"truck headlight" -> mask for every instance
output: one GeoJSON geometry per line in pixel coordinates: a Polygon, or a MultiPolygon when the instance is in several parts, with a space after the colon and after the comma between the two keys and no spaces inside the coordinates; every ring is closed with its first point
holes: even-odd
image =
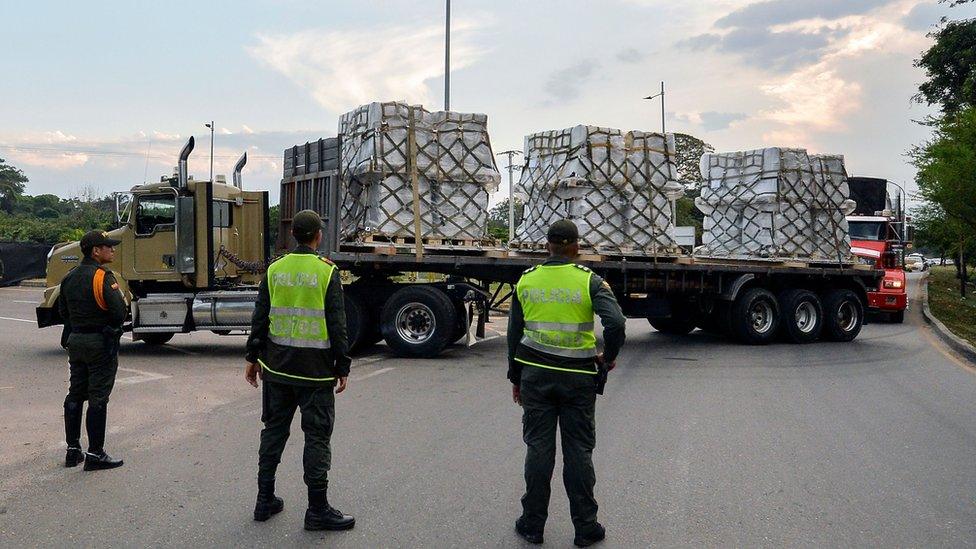
{"type": "Polygon", "coordinates": [[[895,279],[883,279],[883,287],[886,289],[901,289],[904,285],[903,281],[895,279]]]}

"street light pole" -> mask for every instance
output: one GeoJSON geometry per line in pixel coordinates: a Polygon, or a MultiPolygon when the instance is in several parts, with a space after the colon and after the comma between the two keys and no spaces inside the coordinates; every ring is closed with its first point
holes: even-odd
{"type": "Polygon", "coordinates": [[[665,83],[663,80],[661,83],[661,91],[657,94],[643,98],[647,100],[651,100],[660,97],[661,99],[661,113],[662,135],[666,135],[666,125],[665,102],[665,83]]]}
{"type": "Polygon", "coordinates": [[[522,154],[521,151],[515,150],[507,150],[496,154],[499,155],[507,155],[508,165],[507,165],[509,181],[509,198],[508,227],[509,243],[514,238],[514,195],[513,180],[514,156],[522,154]]]}
{"type": "Polygon", "coordinates": [[[211,136],[210,153],[210,181],[213,182],[213,170],[214,148],[214,122],[212,121],[204,126],[210,129],[211,136]]]}
{"type": "Polygon", "coordinates": [[[446,0],[445,40],[445,82],[444,111],[450,111],[450,28],[451,6],[451,0],[446,0]]]}

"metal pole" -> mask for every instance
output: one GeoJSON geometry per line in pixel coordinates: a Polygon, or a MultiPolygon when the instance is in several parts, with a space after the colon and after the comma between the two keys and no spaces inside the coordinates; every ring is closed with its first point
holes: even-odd
{"type": "Polygon", "coordinates": [[[210,162],[210,181],[212,182],[214,181],[213,174],[214,144],[214,120],[209,125],[211,131],[210,162]]]}
{"type": "Polygon", "coordinates": [[[661,83],[661,101],[662,123],[662,135],[666,136],[665,115],[665,83],[663,80],[661,83]]]}
{"type": "Polygon", "coordinates": [[[451,0],[446,0],[445,45],[445,85],[444,108],[445,112],[450,110],[450,26],[451,0]]]}
{"type": "Polygon", "coordinates": [[[497,153],[500,155],[507,155],[508,160],[509,190],[508,227],[509,241],[510,243],[514,236],[514,189],[513,179],[514,159],[514,155],[521,154],[521,152],[516,150],[510,150],[497,153]]]}

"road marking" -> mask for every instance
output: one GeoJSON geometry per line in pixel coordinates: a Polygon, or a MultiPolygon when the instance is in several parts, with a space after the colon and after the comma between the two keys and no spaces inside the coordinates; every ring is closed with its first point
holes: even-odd
{"type": "Polygon", "coordinates": [[[358,382],[373,377],[383,374],[396,369],[396,367],[387,367],[353,379],[352,381],[358,382]]]}
{"type": "Polygon", "coordinates": [[[7,317],[0,317],[0,320],[16,321],[30,323],[35,323],[35,321],[33,320],[24,319],[7,317]]]}
{"type": "Polygon", "coordinates": [[[36,304],[36,302],[35,301],[19,300],[12,300],[13,303],[30,304],[36,304]]]}
{"type": "Polygon", "coordinates": [[[354,361],[356,366],[363,366],[373,364],[384,360],[388,357],[382,356],[377,356],[375,357],[369,357],[361,359],[357,359],[354,361]]]}
{"type": "Polygon", "coordinates": [[[14,389],[14,387],[12,386],[0,386],[0,390],[7,390],[14,389]]]}
{"type": "Polygon", "coordinates": [[[0,291],[11,291],[25,293],[35,293],[39,292],[44,293],[42,292],[46,289],[42,288],[27,289],[13,288],[8,287],[6,288],[0,288],[0,291]]]}
{"type": "Polygon", "coordinates": [[[124,378],[116,380],[116,385],[129,385],[146,382],[170,378],[171,376],[162,374],[144,371],[135,369],[118,367],[118,370],[137,374],[137,376],[124,378]]]}

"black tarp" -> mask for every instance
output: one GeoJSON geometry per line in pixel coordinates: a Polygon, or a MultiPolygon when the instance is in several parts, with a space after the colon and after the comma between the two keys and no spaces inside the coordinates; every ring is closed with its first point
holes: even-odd
{"type": "Polygon", "coordinates": [[[854,215],[862,215],[873,216],[877,212],[887,209],[887,180],[883,179],[866,177],[850,177],[848,180],[851,199],[855,201],[857,205],[854,215]]]}
{"type": "Polygon", "coordinates": [[[27,279],[38,278],[44,278],[46,274],[47,255],[53,245],[25,242],[0,242],[0,287],[13,285],[27,279]]]}

